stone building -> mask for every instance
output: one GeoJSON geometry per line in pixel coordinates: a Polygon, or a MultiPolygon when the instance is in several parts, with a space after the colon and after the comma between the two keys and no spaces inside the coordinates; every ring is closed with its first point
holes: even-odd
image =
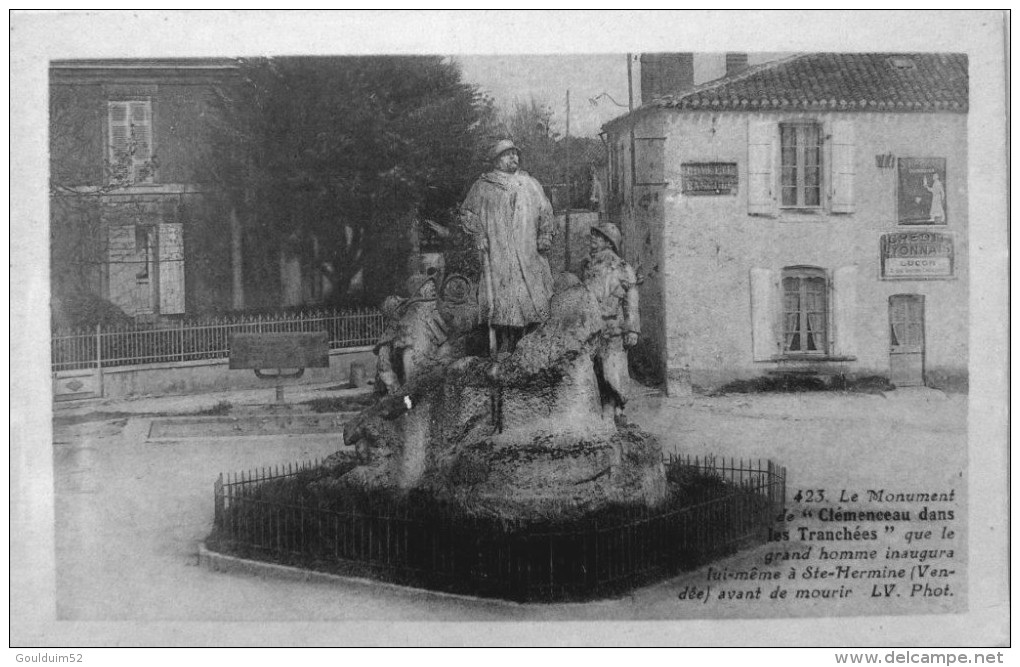
{"type": "Polygon", "coordinates": [[[644,275],[641,300],[645,356],[676,393],[779,373],[888,377],[899,386],[966,381],[968,324],[967,149],[968,74],[965,54],[826,53],[797,55],[755,66],[735,58],[730,75],[672,94],[659,94],[605,127],[610,153],[610,216],[622,225],[626,259],[644,275]]]}
{"type": "Polygon", "coordinates": [[[210,119],[217,89],[231,85],[237,70],[235,62],[228,59],[167,60],[103,60],[53,61],[50,68],[51,225],[54,296],[73,299],[83,291],[106,299],[131,316],[147,320],[230,307],[241,282],[239,255],[232,253],[232,241],[239,243],[239,228],[232,240],[230,212],[200,169],[209,154],[210,119]]]}

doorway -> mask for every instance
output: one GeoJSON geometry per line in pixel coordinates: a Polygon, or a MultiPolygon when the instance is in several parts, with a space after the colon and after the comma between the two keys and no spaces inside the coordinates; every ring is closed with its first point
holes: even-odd
{"type": "Polygon", "coordinates": [[[899,387],[924,386],[924,354],[925,342],[924,319],[924,296],[913,294],[890,295],[889,302],[890,336],[890,382],[899,387]]]}

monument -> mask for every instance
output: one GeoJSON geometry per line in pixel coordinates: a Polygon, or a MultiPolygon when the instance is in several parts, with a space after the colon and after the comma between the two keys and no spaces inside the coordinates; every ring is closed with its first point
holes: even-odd
{"type": "Polygon", "coordinates": [[[619,254],[620,230],[606,222],[591,230],[590,256],[579,276],[566,272],[553,277],[545,256],[552,242],[548,202],[535,180],[517,170],[518,154],[512,142],[502,141],[491,151],[495,169],[478,180],[466,199],[460,218],[472,252],[478,252],[475,272],[411,276],[403,294],[385,298],[386,329],[377,343],[376,400],[344,425],[342,449],[321,463],[217,480],[214,531],[207,542],[211,551],[447,591],[528,601],[580,600],[616,595],[753,542],[762,540],[785,498],[785,472],[772,463],[665,458],[659,441],[627,419],[627,351],[639,338],[638,278],[619,254]]]}
{"type": "Polygon", "coordinates": [[[448,278],[424,318],[414,288],[379,349],[380,378],[394,378],[390,341],[406,339],[403,347],[419,351],[413,364],[404,363],[401,386],[387,386],[389,395],[345,426],[344,442],[357,448],[360,465],[347,475],[363,483],[401,489],[423,488],[472,512],[514,517],[584,512],[606,503],[658,504],[667,492],[659,443],[622,419],[627,371],[624,346],[633,346],[639,333],[635,274],[618,255],[620,235],[614,225],[604,224],[592,230],[592,252],[583,283],[571,273],[553,279],[546,256],[552,242],[552,208],[538,183],[519,168],[519,151],[510,140],[500,140],[489,153],[494,169],[478,178],[461,208],[461,221],[480,253],[482,271],[475,282],[457,274],[448,278]],[[468,341],[478,328],[486,329],[489,345],[487,358],[467,354],[468,341]]]}

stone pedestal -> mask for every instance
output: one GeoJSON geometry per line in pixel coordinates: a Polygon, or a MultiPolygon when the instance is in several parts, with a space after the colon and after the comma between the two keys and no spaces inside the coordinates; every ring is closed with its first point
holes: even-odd
{"type": "Polygon", "coordinates": [[[438,496],[454,499],[469,511],[512,518],[545,517],[593,509],[608,503],[636,503],[653,505],[665,498],[666,486],[659,442],[634,427],[616,428],[610,407],[603,414],[593,360],[601,329],[601,315],[592,294],[578,285],[555,295],[549,322],[522,339],[514,353],[494,365],[491,360],[471,356],[438,368],[359,416],[345,430],[346,443],[355,445],[365,464],[348,474],[360,481],[403,489],[424,488],[438,496]]]}

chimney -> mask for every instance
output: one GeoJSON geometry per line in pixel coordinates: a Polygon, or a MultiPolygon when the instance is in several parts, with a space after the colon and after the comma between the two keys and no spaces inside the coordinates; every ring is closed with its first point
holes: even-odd
{"type": "Polygon", "coordinates": [[[643,53],[640,58],[641,68],[641,103],[645,104],[662,96],[680,93],[694,87],[694,53],[643,53]]]}
{"type": "Polygon", "coordinates": [[[726,76],[730,76],[738,73],[744,70],[748,67],[748,53],[730,52],[726,52],[726,76]]]}

